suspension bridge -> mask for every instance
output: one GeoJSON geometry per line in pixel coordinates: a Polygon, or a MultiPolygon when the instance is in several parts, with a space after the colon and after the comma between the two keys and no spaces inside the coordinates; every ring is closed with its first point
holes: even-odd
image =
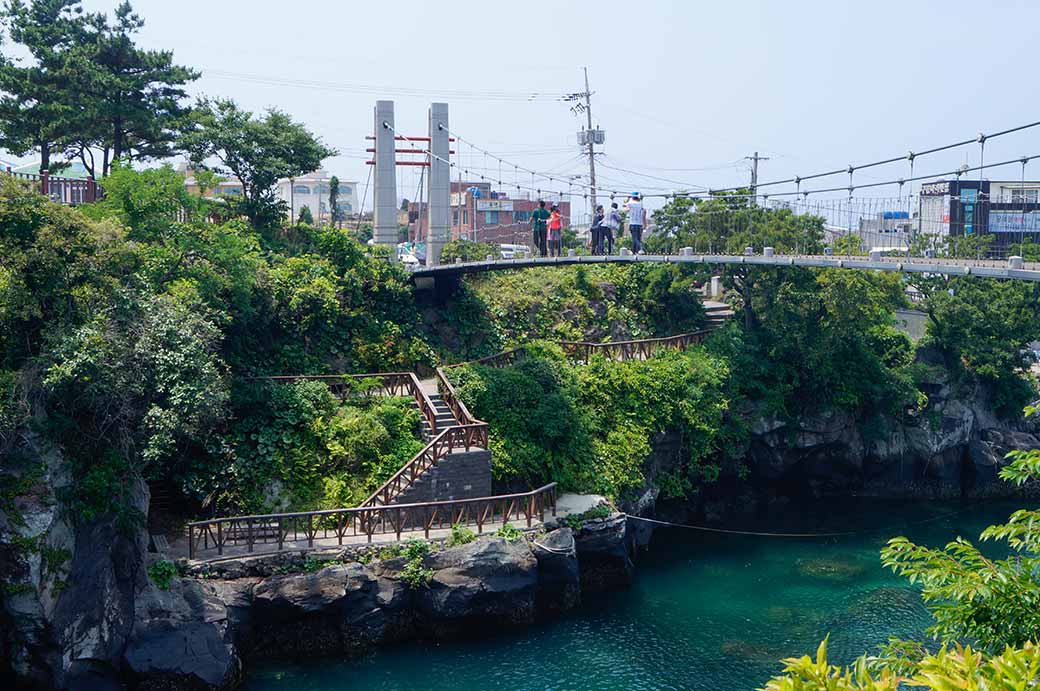
{"type": "MultiPolygon", "coordinates": [[[[1038,121],[876,160],[782,179],[752,183],[753,187],[691,186],[666,191],[660,187],[639,196],[644,199],[690,199],[690,214],[716,230],[747,234],[749,252],[728,256],[706,236],[703,247],[692,247],[692,254],[635,259],[609,258],[600,261],[663,261],[811,266],[935,273],[1035,280],[1036,267],[1020,259],[1024,247],[1040,241],[1040,182],[1026,182],[1026,169],[1040,154],[1030,153],[1009,159],[985,162],[986,143],[1040,126],[1038,121]],[[787,209],[794,215],[822,219],[824,231],[820,246],[786,254],[770,253],[766,238],[755,238],[760,221],[734,212],[762,209],[787,209]],[[931,155],[978,145],[979,165],[925,172],[920,169],[931,155]],[[972,261],[941,258],[961,238],[980,239],[972,261]],[[882,180],[864,176],[866,170],[905,165],[905,174],[882,180]],[[844,238],[841,260],[816,253],[844,238]],[[1018,175],[991,181],[986,172],[1013,166],[1018,175]],[[842,184],[829,186],[815,181],[847,175],[842,184]],[[895,196],[856,196],[893,187],[895,196]],[[716,200],[723,208],[702,203],[716,200]],[[901,258],[880,258],[894,253],[901,258]]],[[[427,134],[410,136],[395,129],[393,101],[376,102],[370,180],[374,180],[375,243],[397,245],[396,167],[417,165],[421,170],[419,193],[428,170],[426,201],[419,204],[414,239],[425,242],[425,266],[415,269],[418,277],[540,264],[541,259],[493,260],[440,270],[442,247],[451,239],[491,240],[523,246],[530,242],[529,211],[514,210],[513,200],[566,200],[585,205],[588,220],[598,200],[623,200],[648,180],[681,182],[610,164],[608,169],[632,175],[622,187],[616,178],[599,185],[576,176],[540,171],[507,160],[449,127],[447,103],[431,104],[427,134]],[[466,147],[485,158],[485,166],[465,165],[451,147],[466,147]],[[476,204],[464,201],[464,189],[474,189],[490,198],[476,204]],[[482,208],[495,222],[481,225],[475,221],[482,208]],[[509,222],[497,222],[504,212],[509,222]]],[[[652,219],[645,237],[674,231],[652,219]]],[[[576,263],[590,259],[569,257],[553,263],[576,263]]]]}

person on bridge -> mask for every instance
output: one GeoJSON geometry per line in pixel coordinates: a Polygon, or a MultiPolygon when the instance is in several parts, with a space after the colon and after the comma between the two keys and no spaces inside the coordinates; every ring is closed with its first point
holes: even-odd
{"type": "Polygon", "coordinates": [[[642,253],[642,232],[645,225],[646,217],[646,211],[642,203],[639,192],[634,192],[626,205],[629,215],[629,228],[632,239],[632,250],[634,254],[638,254],[642,253]]]}
{"type": "Polygon", "coordinates": [[[562,241],[562,216],[557,205],[553,205],[551,209],[550,218],[548,225],[548,233],[549,255],[558,257],[561,255],[562,241]]]}
{"type": "Polygon", "coordinates": [[[603,234],[604,210],[602,205],[597,205],[592,223],[590,227],[591,241],[591,249],[593,255],[600,255],[603,251],[603,234]]]}
{"type": "Polygon", "coordinates": [[[539,201],[539,207],[532,212],[531,220],[532,226],[534,247],[543,258],[547,255],[547,222],[550,217],[550,213],[545,207],[545,201],[539,201]]]}
{"type": "Polygon", "coordinates": [[[613,252],[614,231],[620,228],[621,224],[621,218],[617,202],[612,202],[610,211],[605,214],[604,220],[601,226],[601,249],[602,243],[605,239],[607,245],[606,254],[611,256],[613,252]]]}

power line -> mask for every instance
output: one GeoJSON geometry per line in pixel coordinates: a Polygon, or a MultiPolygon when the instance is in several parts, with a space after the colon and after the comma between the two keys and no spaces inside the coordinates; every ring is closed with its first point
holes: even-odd
{"type": "MultiPolygon", "coordinates": [[[[843,168],[802,176],[756,184],[759,188],[769,186],[794,183],[799,184],[804,181],[846,173],[851,174],[857,171],[901,161],[913,162],[918,157],[956,148],[974,143],[983,143],[990,139],[1031,128],[1040,126],[1040,121],[1037,121],[1007,129],[988,135],[981,133],[972,138],[928,149],[918,152],[910,151],[906,154],[868,163],[855,165],[851,164],[843,168]]],[[[726,191],[740,189],[740,187],[726,187],[714,191],[726,191]]]]}
{"type": "Polygon", "coordinates": [[[445,97],[461,100],[513,101],[562,101],[562,95],[537,90],[525,91],[483,91],[448,89],[408,88],[377,85],[309,80],[234,72],[222,70],[204,70],[203,75],[215,78],[276,86],[287,86],[303,88],[311,88],[369,95],[389,95],[423,97],[445,97]]]}

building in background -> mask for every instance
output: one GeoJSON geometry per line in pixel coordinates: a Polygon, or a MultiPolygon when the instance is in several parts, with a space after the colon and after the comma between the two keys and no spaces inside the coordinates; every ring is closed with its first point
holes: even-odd
{"type": "MultiPolygon", "coordinates": [[[[293,219],[297,218],[302,207],[307,206],[313,216],[315,223],[320,225],[332,223],[333,218],[329,205],[329,183],[332,176],[324,168],[292,179],[282,177],[277,184],[277,197],[287,204],[287,212],[293,219]]],[[[344,218],[351,218],[360,211],[357,190],[357,183],[340,178],[337,204],[344,218]]]]}
{"type": "Polygon", "coordinates": [[[1011,245],[1028,240],[1040,242],[1040,181],[945,180],[923,184],[919,193],[916,232],[940,238],[949,236],[990,235],[995,237],[989,251],[998,256],[1003,256],[1011,245]]]}
{"type": "MultiPolygon", "coordinates": [[[[491,184],[485,181],[477,182],[453,181],[451,185],[451,197],[450,238],[500,244],[531,244],[531,234],[530,221],[533,210],[538,207],[538,200],[526,194],[510,194],[492,189],[491,184]]],[[[426,204],[411,202],[409,206],[409,239],[415,239],[417,234],[425,235],[427,219],[423,213],[426,204]]],[[[545,201],[547,206],[559,205],[565,227],[571,226],[571,202],[564,198],[546,193],[541,199],[545,201]]]]}
{"type": "Polygon", "coordinates": [[[176,170],[185,176],[185,186],[188,192],[210,198],[218,198],[226,196],[243,196],[243,186],[236,178],[232,177],[223,179],[212,188],[207,187],[203,190],[195,176],[195,171],[191,166],[185,163],[181,163],[176,166],[176,170]]]}

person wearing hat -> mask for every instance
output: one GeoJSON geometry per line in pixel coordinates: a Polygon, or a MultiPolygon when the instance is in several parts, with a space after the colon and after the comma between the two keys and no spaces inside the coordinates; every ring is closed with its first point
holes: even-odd
{"type": "Polygon", "coordinates": [[[641,196],[639,192],[633,192],[630,199],[626,204],[629,222],[629,228],[632,239],[632,250],[634,254],[638,254],[642,252],[642,232],[645,225],[646,217],[646,211],[641,200],[641,196]]]}

